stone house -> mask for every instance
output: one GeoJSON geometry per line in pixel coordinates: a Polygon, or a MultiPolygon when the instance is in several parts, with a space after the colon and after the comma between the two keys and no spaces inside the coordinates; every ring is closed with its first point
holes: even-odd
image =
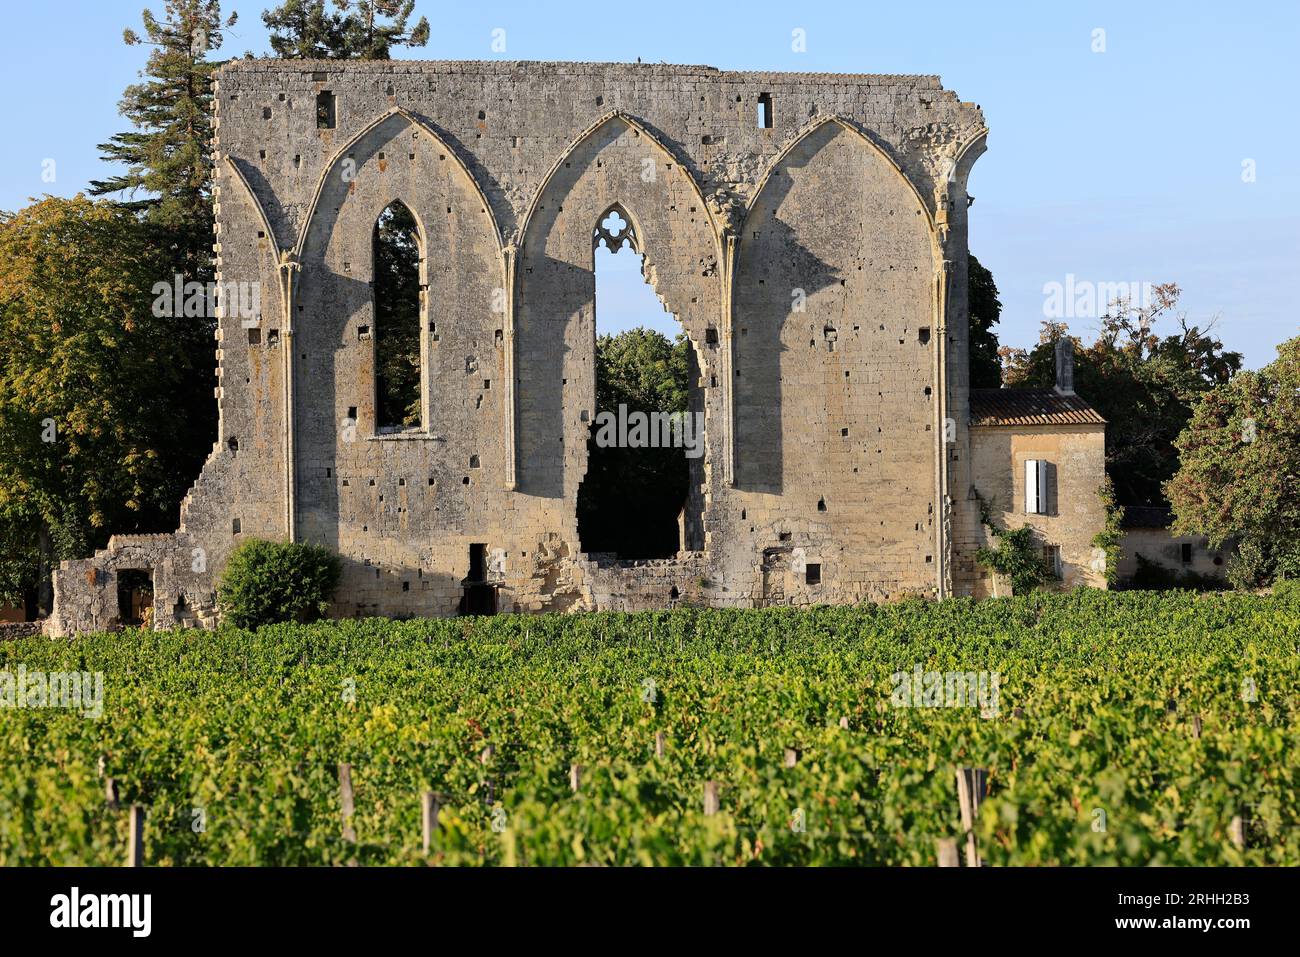
{"type": "Polygon", "coordinates": [[[215,584],[231,550],[250,536],[322,543],[344,559],[334,615],[434,616],[470,612],[834,603],[976,593],[984,586],[972,554],[983,533],[969,489],[980,488],[1010,507],[1026,460],[1051,462],[1054,491],[1033,521],[1059,550],[1066,582],[1091,582],[1083,544],[1100,524],[1083,491],[1101,484],[1101,428],[1077,399],[1045,397],[1047,412],[1001,411],[968,389],[967,176],[986,146],[983,113],[927,76],[781,74],[658,64],[234,60],[216,74],[216,250],[222,294],[217,341],[219,436],[171,535],[114,537],[101,553],[57,569],[52,634],[113,627],[151,584],[153,626],[215,623],[215,584]],[[593,253],[616,212],[648,280],[693,347],[690,406],[704,421],[703,454],[691,465],[677,553],[646,561],[584,552],[575,514],[595,404],[593,253]],[[418,394],[410,422],[386,422],[378,396],[375,224],[397,203],[411,213],[419,253],[418,394]]]}
{"type": "MultiPolygon", "coordinates": [[[[1150,570],[1171,583],[1183,582],[1190,585],[1197,585],[1210,580],[1226,583],[1226,562],[1236,548],[1230,540],[1221,548],[1212,548],[1205,536],[1175,536],[1170,529],[1173,517],[1170,509],[1161,507],[1129,507],[1125,509],[1123,526],[1124,534],[1121,557],[1118,566],[1118,575],[1122,583],[1132,583],[1141,570],[1139,559],[1155,567],[1150,570]]],[[[1155,583],[1146,582],[1147,588],[1155,583]]]]}
{"type": "MultiPolygon", "coordinates": [[[[973,484],[969,497],[987,501],[990,518],[997,527],[1012,528],[1027,524],[1034,529],[1044,558],[1062,589],[1079,586],[1106,587],[1105,554],[1091,544],[1107,520],[1100,493],[1105,479],[1105,420],[1073,390],[1072,342],[1064,338],[1057,343],[1057,384],[1051,389],[971,389],[970,420],[973,484]]],[[[1010,594],[1009,584],[976,564],[980,573],[970,592],[977,596],[1010,594]]],[[[987,537],[982,528],[963,543],[972,553],[987,537]]]]}

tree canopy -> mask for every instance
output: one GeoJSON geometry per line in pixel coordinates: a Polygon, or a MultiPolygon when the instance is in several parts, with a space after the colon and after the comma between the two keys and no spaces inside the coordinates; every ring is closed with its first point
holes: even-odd
{"type": "Polygon", "coordinates": [[[968,272],[970,384],[971,388],[998,388],[1002,384],[998,337],[993,327],[999,323],[1002,305],[998,297],[998,290],[992,274],[975,256],[970,255],[968,272]]]}
{"type": "Polygon", "coordinates": [[[408,30],[408,23],[414,11],[415,0],[332,0],[333,11],[328,9],[325,0],[286,0],[278,6],[264,12],[261,18],[270,32],[270,43],[275,55],[282,58],[309,59],[350,59],[387,60],[394,47],[421,47],[427,44],[430,34],[429,22],[423,16],[408,30]]]}
{"type": "Polygon", "coordinates": [[[154,235],[129,208],[79,195],[73,199],[47,198],[15,214],[0,215],[0,435],[0,538],[3,597],[14,599],[35,586],[49,560],[83,556],[113,533],[174,529],[178,503],[197,473],[214,436],[204,424],[210,416],[212,339],[203,320],[156,314],[153,287],[166,268],[168,253],[154,245],[154,235]]]}
{"type": "Polygon", "coordinates": [[[211,182],[212,164],[212,74],[218,64],[206,60],[208,51],[222,44],[222,27],[235,24],[235,15],[222,21],[219,0],[168,0],[161,20],[146,9],[142,15],[144,36],[129,29],[122,34],[127,45],[152,45],[140,83],[126,87],[118,111],[134,125],[132,130],[115,135],[98,149],[105,160],[125,168],[90,184],[91,195],[123,194],[126,208],[141,212],[156,229],[158,246],[172,250],[173,271],[203,282],[211,277],[213,222],[211,182]]]}
{"type": "Polygon", "coordinates": [[[1106,465],[1120,505],[1165,506],[1162,488],[1179,466],[1175,440],[1191,418],[1194,402],[1210,389],[1227,382],[1241,366],[1241,354],[1224,350],[1221,342],[1212,335],[1213,321],[1204,329],[1190,323],[1177,306],[1181,291],[1175,283],[1154,286],[1150,303],[1141,305],[1125,300],[1112,304],[1095,341],[1086,345],[1062,323],[1044,322],[1039,344],[1031,350],[1001,349],[1006,365],[1003,377],[1009,387],[1051,387],[1055,381],[1055,347],[1058,340],[1069,335],[1075,343],[1075,390],[1106,418],[1106,465]],[[1155,325],[1170,320],[1177,328],[1164,337],[1155,333],[1155,325]]]}
{"type": "Polygon", "coordinates": [[[1187,424],[1175,441],[1182,465],[1164,488],[1175,513],[1175,534],[1204,534],[1216,548],[1231,537],[1240,543],[1241,557],[1236,560],[1234,583],[1246,586],[1265,584],[1274,577],[1300,578],[1300,340],[1299,336],[1279,345],[1277,360],[1258,371],[1244,371],[1199,397],[1187,424]]]}
{"type": "MultiPolygon", "coordinates": [[[[48,569],[53,560],[85,556],[113,533],[173,530],[178,504],[200,467],[214,436],[212,314],[173,317],[154,310],[157,283],[213,281],[212,128],[213,73],[220,64],[208,58],[237,16],[222,17],[220,0],[166,0],[160,16],[145,8],[139,30],[124,30],[125,44],[150,48],[139,82],[126,87],[118,108],[132,126],[98,147],[114,171],[89,185],[91,194],[117,200],[43,199],[16,214],[0,214],[0,424],[7,441],[0,449],[0,599],[27,599],[44,582],[40,603],[48,608],[48,569]]],[[[263,14],[276,56],[387,59],[395,46],[424,46],[430,34],[427,19],[409,26],[415,0],[411,0],[289,0],[263,14]]],[[[409,349],[398,348],[386,371],[396,379],[411,378],[409,349]]],[[[391,297],[409,314],[408,282],[391,297]]]]}
{"type": "MultiPolygon", "coordinates": [[[[613,552],[625,559],[668,557],[676,553],[681,544],[677,520],[688,493],[690,466],[682,448],[602,447],[596,441],[593,415],[592,437],[588,444],[588,468],[578,494],[578,524],[584,552],[613,552]]],[[[615,413],[622,404],[631,412],[679,414],[688,412],[693,348],[687,336],[680,333],[672,343],[659,332],[638,327],[613,336],[599,336],[596,345],[597,412],[615,413]]]]}

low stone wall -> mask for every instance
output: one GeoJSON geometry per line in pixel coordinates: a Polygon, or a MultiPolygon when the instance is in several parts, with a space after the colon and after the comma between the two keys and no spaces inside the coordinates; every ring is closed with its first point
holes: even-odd
{"type": "Polygon", "coordinates": [[[46,623],[42,620],[27,622],[0,622],[0,641],[12,640],[41,634],[46,623]]]}

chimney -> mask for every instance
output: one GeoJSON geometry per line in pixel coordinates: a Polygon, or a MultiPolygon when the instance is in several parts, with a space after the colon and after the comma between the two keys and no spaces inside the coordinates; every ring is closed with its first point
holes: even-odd
{"type": "Polygon", "coordinates": [[[1055,391],[1062,395],[1074,395],[1074,361],[1073,340],[1067,336],[1061,336],[1055,344],[1055,355],[1056,377],[1055,391]]]}

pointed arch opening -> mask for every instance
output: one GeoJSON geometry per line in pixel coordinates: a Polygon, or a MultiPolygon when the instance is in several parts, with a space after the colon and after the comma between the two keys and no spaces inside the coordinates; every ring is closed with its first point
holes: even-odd
{"type": "Polygon", "coordinates": [[[584,553],[611,555],[620,560],[664,559],[703,547],[700,514],[704,441],[699,364],[693,343],[655,292],[635,221],[621,205],[615,204],[600,215],[593,230],[595,411],[589,428],[587,470],[577,492],[578,536],[584,553]]]}
{"type": "Polygon", "coordinates": [[[375,422],[378,433],[427,428],[427,411],[424,400],[423,319],[425,310],[424,245],[419,225],[410,209],[401,200],[395,200],[381,212],[375,224],[373,236],[373,259],[375,422]]]}

